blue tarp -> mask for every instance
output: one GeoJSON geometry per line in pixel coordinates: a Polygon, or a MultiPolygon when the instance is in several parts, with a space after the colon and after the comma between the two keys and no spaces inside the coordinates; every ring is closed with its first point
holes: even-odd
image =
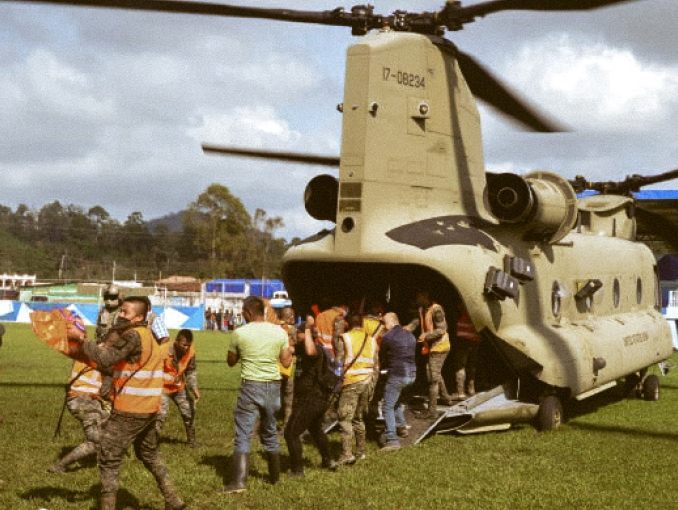
{"type": "MultiPolygon", "coordinates": [[[[66,308],[76,313],[85,320],[86,324],[96,324],[99,308],[98,304],[29,302],[7,301],[3,299],[0,303],[0,322],[28,322],[28,314],[32,311],[48,311],[54,309],[62,309],[66,308]]],[[[165,308],[153,307],[156,312],[166,317],[169,328],[184,328],[198,330],[203,329],[204,317],[204,305],[196,307],[169,307],[165,308]]]]}
{"type": "Polygon", "coordinates": [[[271,298],[274,292],[285,290],[283,282],[279,280],[257,280],[235,279],[215,279],[205,284],[205,290],[209,293],[245,293],[247,284],[249,284],[249,295],[262,296],[266,298],[271,298]]]}

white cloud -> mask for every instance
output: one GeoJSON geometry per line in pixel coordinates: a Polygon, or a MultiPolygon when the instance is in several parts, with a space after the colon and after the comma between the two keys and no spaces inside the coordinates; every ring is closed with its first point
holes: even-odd
{"type": "Polygon", "coordinates": [[[272,106],[238,107],[227,113],[220,114],[210,113],[202,113],[202,126],[189,129],[189,133],[195,140],[224,145],[238,145],[257,148],[273,148],[290,147],[301,138],[301,134],[290,127],[287,121],[279,117],[276,111],[272,106]]]}
{"type": "Polygon", "coordinates": [[[662,66],[640,60],[630,50],[610,47],[586,37],[563,34],[556,36],[549,36],[524,46],[517,54],[508,60],[506,73],[512,83],[556,116],[580,129],[627,132],[645,130],[667,119],[678,105],[678,67],[662,66]]]}

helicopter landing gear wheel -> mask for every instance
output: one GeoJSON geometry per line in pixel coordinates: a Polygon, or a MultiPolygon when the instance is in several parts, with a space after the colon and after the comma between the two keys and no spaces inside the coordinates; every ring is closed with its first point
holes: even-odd
{"type": "Polygon", "coordinates": [[[642,384],[643,392],[643,396],[644,400],[649,401],[659,401],[660,389],[659,379],[657,375],[652,374],[646,377],[642,384]]]}
{"type": "Polygon", "coordinates": [[[538,411],[537,418],[537,428],[541,431],[557,430],[564,421],[564,416],[562,403],[558,397],[554,395],[549,395],[543,399],[538,411]]]}
{"type": "Polygon", "coordinates": [[[633,373],[625,376],[624,391],[624,398],[631,399],[640,397],[640,386],[641,378],[638,373],[633,373]]]}

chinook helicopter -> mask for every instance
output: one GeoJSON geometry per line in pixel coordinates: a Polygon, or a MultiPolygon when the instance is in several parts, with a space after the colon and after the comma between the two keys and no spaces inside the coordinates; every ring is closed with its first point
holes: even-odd
{"type": "Polygon", "coordinates": [[[656,263],[650,248],[637,241],[638,232],[656,226],[655,213],[639,207],[630,194],[644,185],[677,177],[674,172],[646,178],[634,176],[621,183],[594,183],[581,177],[571,181],[545,170],[524,175],[485,172],[477,97],[534,132],[557,132],[564,128],[523,101],[469,55],[442,36],[447,31],[455,31],[482,17],[506,10],[570,11],[595,9],[618,4],[625,0],[491,0],[467,6],[452,0],[437,12],[376,14],[370,5],[319,12],[243,7],[176,0],[40,0],[44,3],[254,18],[349,27],[360,39],[348,49],[344,97],[338,108],[343,115],[341,153],[338,157],[268,152],[204,145],[204,151],[337,167],[340,176],[318,175],[307,186],[304,198],[307,211],[314,218],[336,224],[294,245],[284,257],[283,279],[297,311],[305,311],[325,297],[348,303],[367,295],[407,318],[415,291],[425,289],[447,312],[450,325],[461,303],[482,337],[477,395],[447,409],[413,437],[416,442],[431,433],[453,431],[467,433],[508,428],[512,423],[534,421],[540,429],[556,429],[564,419],[563,402],[582,400],[614,386],[625,377],[629,392],[638,392],[648,400],[659,399],[659,378],[647,369],[668,359],[673,351],[670,329],[659,311],[656,263]],[[594,190],[599,194],[578,199],[577,193],[594,190]]]}

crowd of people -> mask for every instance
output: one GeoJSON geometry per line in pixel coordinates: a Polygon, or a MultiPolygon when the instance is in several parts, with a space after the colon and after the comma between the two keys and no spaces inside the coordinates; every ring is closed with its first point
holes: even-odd
{"type": "MultiPolygon", "coordinates": [[[[219,492],[234,493],[246,491],[252,438],[257,432],[267,459],[269,483],[276,484],[280,477],[280,450],[277,420],[282,417],[283,436],[289,453],[290,477],[304,478],[302,435],[308,434],[320,452],[322,467],[331,470],[363,460],[367,453],[366,417],[371,404],[380,400],[385,426],[379,440],[382,451],[400,449],[400,440],[409,434],[403,406],[417,377],[416,351],[425,355],[429,405],[419,418],[437,419],[439,398],[446,404],[465,399],[475,392],[473,367],[479,338],[462,307],[454,338],[460,342],[455,351],[455,389],[448,393],[441,371],[451,345],[445,312],[424,290],[416,293],[418,316],[404,326],[396,313],[380,309],[376,304],[351,310],[346,304],[324,302],[299,323],[291,305],[276,313],[264,299],[252,295],[244,300],[241,311],[246,323],[232,332],[226,360],[231,368],[239,364],[242,381],[234,413],[233,479],[219,492]],[[338,422],[342,453],[334,459],[326,432],[332,422],[338,422]]],[[[173,488],[167,468],[158,452],[158,439],[168,412],[170,399],[176,403],[185,427],[188,446],[199,448],[195,425],[195,404],[200,398],[192,331],[183,329],[172,343],[161,318],[153,313],[146,297],[121,298],[116,287],[108,287],[97,324],[96,339],[89,340],[85,328],[69,326],[69,339],[79,342],[81,355],[74,363],[67,387],[65,406],[81,424],[86,440],[49,467],[49,472],[64,472],[71,463],[96,453],[101,477],[101,510],[114,510],[124,452],[130,447],[154,477],[164,497],[167,510],[185,509],[185,503],[173,488]]]]}

